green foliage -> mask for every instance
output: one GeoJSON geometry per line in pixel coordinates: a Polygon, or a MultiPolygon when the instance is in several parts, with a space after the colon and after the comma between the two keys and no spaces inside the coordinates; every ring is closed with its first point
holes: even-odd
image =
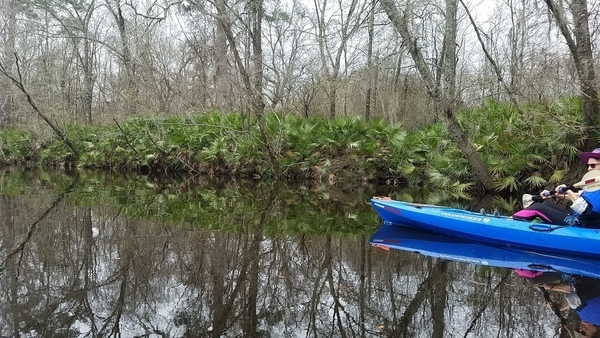
{"type": "Polygon", "coordinates": [[[12,129],[0,129],[0,161],[0,165],[2,162],[18,164],[23,164],[30,160],[32,160],[34,156],[34,135],[27,131],[12,129]]]}
{"type": "MultiPolygon", "coordinates": [[[[211,112],[189,118],[176,117],[162,118],[136,118],[117,124],[102,127],[70,126],[66,132],[82,155],[76,164],[70,149],[57,139],[40,145],[29,132],[5,129],[0,131],[0,163],[36,163],[48,166],[77,166],[83,168],[106,168],[123,171],[212,173],[254,178],[271,176],[275,160],[287,178],[307,178],[320,180],[331,174],[339,176],[341,171],[358,171],[363,178],[378,178],[394,184],[406,183],[412,187],[443,190],[458,195],[464,195],[472,188],[475,177],[467,160],[451,139],[444,125],[440,122],[409,132],[378,119],[367,121],[354,117],[331,119],[319,117],[304,118],[295,114],[272,113],[264,116],[265,134],[260,130],[256,117],[242,114],[211,112]]],[[[539,188],[548,183],[560,181],[568,168],[577,158],[584,124],[581,112],[581,99],[565,97],[548,104],[533,104],[516,109],[512,105],[491,100],[480,107],[460,112],[457,117],[487,166],[497,188],[506,191],[520,191],[539,188]]]]}
{"type": "Polygon", "coordinates": [[[489,101],[481,107],[463,112],[459,117],[462,125],[471,133],[476,148],[480,153],[496,181],[496,187],[501,190],[518,191],[539,188],[546,183],[546,176],[551,183],[558,178],[555,173],[561,172],[576,160],[584,129],[581,102],[578,98],[563,97],[550,104],[533,104],[522,107],[520,112],[509,104],[505,104],[494,101],[489,101]]]}

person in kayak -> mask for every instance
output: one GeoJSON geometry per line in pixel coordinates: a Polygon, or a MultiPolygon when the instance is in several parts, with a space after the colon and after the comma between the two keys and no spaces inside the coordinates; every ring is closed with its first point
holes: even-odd
{"type": "Polygon", "coordinates": [[[581,161],[587,164],[588,174],[583,178],[584,188],[578,191],[571,190],[565,185],[560,185],[555,188],[555,196],[558,198],[563,198],[572,202],[570,208],[572,211],[565,219],[566,224],[575,225],[585,227],[600,228],[600,148],[597,148],[590,152],[583,152],[580,156],[581,161]],[[598,172],[599,175],[589,175],[593,172],[598,172]]]}
{"type": "MultiPolygon", "coordinates": [[[[555,192],[551,194],[548,190],[541,191],[540,196],[545,202],[539,203],[534,203],[524,209],[533,211],[547,223],[562,225],[571,225],[585,227],[600,228],[600,148],[597,148],[590,152],[584,152],[580,154],[580,160],[587,165],[588,175],[594,171],[598,171],[598,184],[591,184],[586,189],[575,191],[562,184],[555,188],[555,192]],[[553,202],[558,199],[567,201],[571,203],[570,208],[553,202]]],[[[517,213],[515,218],[520,218],[517,213]]]]}

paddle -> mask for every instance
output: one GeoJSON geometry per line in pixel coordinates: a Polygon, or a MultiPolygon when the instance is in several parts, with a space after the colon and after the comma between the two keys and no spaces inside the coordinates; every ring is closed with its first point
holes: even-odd
{"type": "MultiPolygon", "coordinates": [[[[535,202],[541,202],[545,199],[543,197],[539,195],[523,194],[522,199],[522,204],[525,209],[535,202]]],[[[578,188],[574,185],[570,185],[559,189],[560,194],[561,193],[565,193],[569,190],[574,190],[578,188]]],[[[552,196],[558,193],[554,190],[553,190],[548,192],[543,196],[552,196]]]]}
{"type": "MultiPolygon", "coordinates": [[[[525,209],[535,202],[541,202],[545,199],[543,197],[539,195],[523,194],[522,199],[522,204],[525,209]]],[[[559,190],[560,193],[566,193],[567,190],[573,190],[578,189],[573,185],[569,185],[571,186],[564,187],[560,189],[559,190]]],[[[548,192],[543,196],[552,196],[558,193],[554,190],[553,190],[548,192]]]]}
{"type": "MultiPolygon", "coordinates": [[[[564,187],[560,189],[559,193],[565,193],[569,190],[582,189],[585,191],[595,191],[600,189],[600,170],[592,170],[585,174],[581,180],[581,181],[568,186],[564,187]]],[[[540,195],[523,194],[522,199],[523,207],[526,208],[534,202],[538,202],[544,200],[540,195]]],[[[545,196],[551,196],[557,193],[554,189],[553,191],[548,192],[545,196]]]]}

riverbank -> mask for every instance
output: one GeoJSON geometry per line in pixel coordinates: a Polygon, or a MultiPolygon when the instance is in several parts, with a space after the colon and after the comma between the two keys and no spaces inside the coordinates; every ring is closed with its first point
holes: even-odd
{"type": "MultiPolygon", "coordinates": [[[[77,150],[76,154],[58,137],[44,137],[23,129],[0,129],[0,164],[57,168],[79,168],[151,174],[202,175],[260,180],[306,180],[336,184],[343,182],[357,184],[363,182],[420,186],[437,189],[442,188],[459,194],[478,188],[468,162],[451,142],[443,125],[437,122],[423,129],[408,131],[380,120],[365,121],[359,118],[305,118],[295,115],[271,114],[265,116],[267,139],[266,145],[254,118],[243,114],[213,112],[189,117],[140,117],[103,126],[70,125],[64,132],[77,150]]],[[[564,99],[551,105],[534,105],[518,111],[507,105],[491,102],[479,108],[461,112],[459,119],[496,181],[498,190],[503,191],[540,187],[553,180],[560,180],[576,160],[582,121],[581,112],[575,99],[564,99]]]]}

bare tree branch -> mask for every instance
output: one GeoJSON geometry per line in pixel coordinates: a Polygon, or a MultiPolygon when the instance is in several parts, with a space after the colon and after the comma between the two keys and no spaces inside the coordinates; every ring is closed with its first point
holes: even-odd
{"type": "Polygon", "coordinates": [[[491,65],[495,73],[497,79],[503,86],[511,101],[519,113],[522,113],[517,102],[513,91],[503,78],[500,68],[492,56],[487,49],[484,42],[479,28],[471,14],[471,13],[467,6],[463,0],[459,0],[462,5],[463,6],[476,34],[478,40],[484,53],[486,58],[491,65]]]}
{"type": "Polygon", "coordinates": [[[8,72],[4,64],[0,60],[0,72],[8,78],[26,97],[28,102],[31,107],[38,115],[43,120],[47,123],[58,137],[70,148],[77,161],[81,155],[73,143],[69,140],[68,136],[45,115],[38,107],[33,98],[27,90],[23,82],[20,66],[19,59],[17,53],[14,53],[15,58],[15,62],[17,73],[17,77],[16,77],[8,72]]]}

